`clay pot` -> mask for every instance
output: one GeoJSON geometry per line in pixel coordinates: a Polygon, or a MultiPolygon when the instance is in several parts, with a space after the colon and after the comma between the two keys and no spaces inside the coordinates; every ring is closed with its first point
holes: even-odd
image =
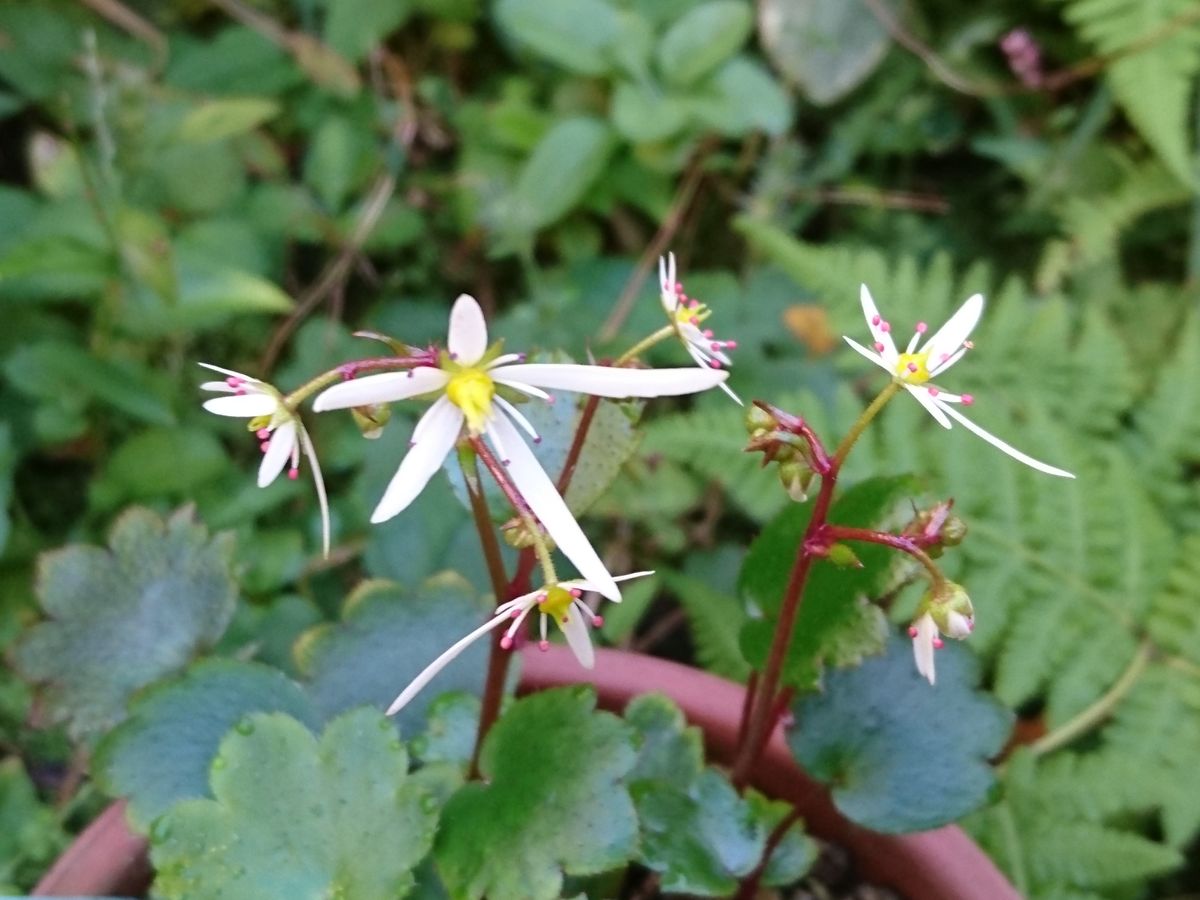
{"type": "MultiPolygon", "coordinates": [[[[809,832],[847,848],[865,879],[891,888],[912,900],[1020,900],[1020,895],[981,850],[961,829],[951,826],[916,834],[884,835],[857,826],[837,812],[826,789],[803,772],[794,760],[780,732],[774,733],[751,781],[767,795],[798,805],[809,832]]],[[[574,683],[593,683],[602,707],[619,713],[633,697],[651,691],[667,694],[704,733],[709,760],[728,764],[734,752],[744,693],[743,686],[683,665],[651,657],[609,649],[598,649],[595,670],[583,671],[566,647],[553,647],[547,652],[525,650],[519,690],[523,693],[574,683]]],[[[34,896],[143,895],[152,877],[145,840],[129,832],[123,802],[115,803],[89,825],[35,887],[34,896]]]]}

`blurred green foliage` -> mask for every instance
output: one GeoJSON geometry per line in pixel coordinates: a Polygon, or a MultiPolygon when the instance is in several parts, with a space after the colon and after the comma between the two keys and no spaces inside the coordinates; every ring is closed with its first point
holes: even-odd
{"type": "MultiPolygon", "coordinates": [[[[183,841],[232,819],[256,836],[271,816],[234,809],[213,765],[218,744],[249,760],[272,737],[287,764],[315,766],[320,729],[371,732],[353,705],[383,703],[440,648],[478,621],[476,596],[489,588],[469,515],[440,476],[405,515],[378,527],[365,523],[410,436],[413,409],[402,403],[379,441],[362,441],[348,416],[307,420],[330,486],[336,547],[324,560],[316,501],[304,479],[254,488],[255,440],[199,408],[200,360],[226,365],[291,388],[339,362],[380,352],[350,332],[365,327],[417,344],[443,338],[449,301],[462,290],[478,296],[511,349],[611,357],[663,323],[652,272],[658,251],[675,250],[688,294],[711,305],[718,334],[739,340],[730,385],[799,414],[834,441],[881,382],[837,337],[865,333],[855,297],[865,281],[900,333],[920,319],[936,323],[973,291],[989,295],[974,349],[947,387],[975,393],[978,420],[1021,448],[1079,473],[1074,484],[1049,483],[960,431],[946,434],[901,397],[850,456],[846,481],[912,473],[863,520],[902,523],[915,503],[953,496],[970,536],[944,563],[974,598],[980,627],[971,641],[985,690],[1019,714],[1023,744],[998,767],[999,790],[965,824],[1028,897],[1125,898],[1198,889],[1193,857],[1200,828],[1200,567],[1200,218],[1196,94],[1200,63],[1200,14],[1191,0],[1008,0],[984,5],[955,0],[217,0],[13,0],[0,7],[0,653],[0,891],[26,889],[108,793],[132,795],[139,829],[170,808],[181,832],[155,845],[178,894],[190,871],[237,879],[237,860],[199,859],[183,841]],[[1033,44],[1037,64],[1014,72],[1001,42],[1019,27],[1033,44]],[[161,769],[152,748],[166,734],[186,742],[161,769]],[[247,713],[270,713],[253,739],[229,727],[247,713]],[[96,739],[95,781],[79,780],[96,739]]],[[[637,435],[630,409],[602,404],[607,447],[571,497],[609,558],[660,573],[632,589],[600,633],[621,646],[655,650],[742,679],[773,613],[761,586],[779,584],[798,510],[743,447],[741,412],[721,395],[650,405],[637,435]]],[[[696,766],[687,782],[609,783],[634,767],[634,732],[691,740],[651,703],[623,724],[561,694],[556,712],[523,707],[549,730],[574,724],[608,741],[611,760],[576,760],[564,743],[552,758],[590,780],[558,814],[566,821],[599,797],[622,808],[621,853],[547,862],[549,843],[527,850],[550,894],[634,853],[673,884],[720,894],[747,866],[715,825],[699,843],[663,840],[662,816],[700,819],[701,798],[733,802],[753,845],[780,813],[696,766]]],[[[854,685],[861,654],[884,646],[876,600],[901,623],[916,603],[911,571],[866,553],[863,574],[829,572],[793,670],[796,687],[854,685]],[[856,603],[825,631],[829,596],[856,603]]],[[[410,776],[404,753],[374,734],[356,749],[394,767],[379,775],[444,801],[462,782],[462,752],[436,751],[410,776]]],[[[461,820],[433,850],[448,884],[505,885],[515,869],[474,870],[461,847],[484,796],[457,795],[461,820]]],[[[401,723],[416,758],[473,728],[474,708],[433,705],[401,723]]],[[[548,457],[562,461],[576,407],[542,410],[548,457]]],[[[440,888],[428,864],[409,875],[428,843],[373,878],[440,888]]],[[[442,689],[476,690],[482,656],[440,676],[442,689]]],[[[488,764],[516,766],[524,745],[498,730],[488,764]]],[[[653,365],[688,364],[675,343],[649,352],[653,365]]],[[[808,865],[798,834],[778,878],[808,865]]],[[[363,787],[323,769],[332,796],[363,787]]],[[[323,841],[314,824],[294,846],[323,841]]],[[[330,884],[335,856],[311,883],[330,884]]]]}

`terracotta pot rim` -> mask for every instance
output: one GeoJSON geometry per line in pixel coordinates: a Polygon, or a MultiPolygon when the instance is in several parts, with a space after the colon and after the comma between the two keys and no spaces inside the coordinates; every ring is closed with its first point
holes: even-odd
{"type": "MultiPolygon", "coordinates": [[[[1022,900],[1018,893],[980,848],[956,825],[925,832],[902,835],[878,834],[851,823],[836,810],[827,790],[802,771],[792,757],[780,731],[773,734],[753,778],[754,785],[768,795],[799,805],[810,831],[848,848],[866,878],[897,890],[912,900],[1022,900]]],[[[689,722],[702,729],[710,759],[728,763],[734,749],[744,693],[743,686],[679,663],[619,650],[599,648],[594,671],[582,670],[565,647],[551,647],[548,652],[524,650],[519,690],[524,693],[567,684],[590,683],[596,687],[600,707],[620,712],[637,695],[653,692],[665,693],[681,708],[689,722]]],[[[83,830],[35,887],[32,896],[137,895],[145,891],[152,876],[146,839],[130,831],[125,814],[125,801],[115,802],[83,830]]]]}

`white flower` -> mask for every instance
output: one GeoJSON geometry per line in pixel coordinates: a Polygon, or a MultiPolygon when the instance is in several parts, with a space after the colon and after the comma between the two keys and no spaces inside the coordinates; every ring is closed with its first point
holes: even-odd
{"type": "Polygon", "coordinates": [[[268,486],[279,476],[289,461],[288,477],[295,480],[299,473],[300,451],[304,452],[312,468],[321,512],[324,554],[328,555],[330,547],[330,524],[327,497],[321,471],[312,441],[298,416],[284,404],[282,395],[273,386],[244,374],[205,363],[199,363],[204,367],[228,376],[223,380],[203,383],[200,389],[230,395],[206,400],[203,405],[206,410],[218,415],[249,419],[248,428],[256,433],[263,455],[256,482],[260,488],[268,486]]]}
{"type": "Polygon", "coordinates": [[[845,336],[846,342],[858,352],[888,372],[945,428],[952,428],[951,418],[970,431],[1015,459],[1043,473],[1074,479],[1072,473],[1037,460],[1018,450],[969,420],[954,407],[959,404],[970,406],[975,400],[970,394],[955,395],[943,391],[931,382],[952,367],[974,344],[968,339],[983,312],[984,298],[979,294],[972,295],[933,336],[917,350],[917,345],[927,328],[924,322],[918,323],[914,335],[903,353],[898,352],[892,337],[890,323],[881,317],[866,285],[862,285],[860,295],[863,312],[874,340],[874,351],[845,336]]]}
{"type": "Polygon", "coordinates": [[[536,430],[513,404],[499,395],[499,388],[553,402],[546,389],[558,389],[614,398],[680,395],[711,388],[728,377],[723,371],[684,369],[649,370],[572,364],[523,364],[524,354],[500,354],[498,345],[489,350],[486,324],[479,304],[469,295],[460,295],[451,311],[447,347],[437,366],[420,366],[401,372],[371,375],[333,386],[315,398],[314,410],[323,411],[388,402],[425,395],[440,395],[417,423],[409,449],[370,520],[377,524],[402,512],[419,494],[456,444],[464,425],[470,435],[483,435],[491,443],[520,495],[567,558],[601,594],[616,601],[620,596],[616,583],[588,541],[555,486],[521,436],[522,430],[537,442],[536,430]]]}
{"type": "MultiPolygon", "coordinates": [[[[599,587],[586,580],[577,579],[542,588],[499,605],[491,619],[455,643],[416,676],[387,709],[387,716],[400,711],[445,667],[473,643],[507,621],[512,622],[501,639],[502,649],[511,649],[517,634],[530,612],[536,607],[540,614],[540,648],[548,649],[547,619],[552,618],[561,630],[578,661],[584,668],[591,669],[594,665],[594,653],[587,625],[598,627],[604,622],[581,598],[584,591],[599,591],[599,587]]],[[[622,581],[653,574],[650,570],[617,577],[613,580],[622,581]]]]}
{"type": "MultiPolygon", "coordinates": [[[[724,350],[737,348],[736,340],[716,340],[712,330],[698,327],[711,315],[711,309],[693,298],[688,298],[681,282],[676,281],[676,264],[674,254],[670,253],[665,259],[660,257],[659,271],[660,277],[660,300],[677,334],[687,351],[701,368],[718,368],[732,366],[732,361],[724,350]]],[[[741,406],[743,401],[723,382],[720,388],[741,406]]]]}
{"type": "Polygon", "coordinates": [[[913,641],[914,656],[917,670],[931,685],[935,683],[934,651],[943,647],[942,635],[958,640],[966,639],[972,633],[975,623],[973,606],[967,593],[961,585],[944,580],[936,589],[932,589],[922,599],[917,611],[918,617],[909,628],[909,634],[913,641]]]}

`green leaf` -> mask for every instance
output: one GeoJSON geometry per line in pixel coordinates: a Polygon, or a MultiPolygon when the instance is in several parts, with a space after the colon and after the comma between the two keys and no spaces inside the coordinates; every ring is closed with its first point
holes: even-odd
{"type": "Polygon", "coordinates": [[[450,693],[441,695],[428,705],[426,731],[410,742],[411,751],[423,764],[449,763],[457,767],[465,774],[473,753],[478,730],[481,702],[477,696],[465,693],[450,693]]]}
{"type": "Polygon", "coordinates": [[[436,824],[436,804],[423,786],[408,777],[408,754],[387,719],[374,710],[354,710],[332,721],[318,741],[303,724],[281,713],[252,715],[222,741],[211,775],[212,799],[185,800],[174,807],[152,829],[151,858],[157,872],[154,888],[156,896],[194,900],[220,896],[260,900],[281,897],[339,897],[348,900],[382,900],[404,896],[414,885],[412,870],[429,851],[436,824]]]}
{"type": "Polygon", "coordinates": [[[39,870],[46,865],[65,844],[67,839],[52,809],[39,801],[34,787],[26,773],[19,758],[11,757],[0,761],[0,885],[12,881],[30,882],[39,870]]]}
{"type": "Polygon", "coordinates": [[[346,116],[333,116],[324,120],[313,133],[310,146],[304,162],[304,181],[322,202],[328,212],[338,212],[344,207],[352,192],[366,183],[375,164],[376,152],[368,133],[359,123],[346,116]]]}
{"type": "Polygon", "coordinates": [[[681,86],[690,85],[713,70],[737,51],[749,36],[753,20],[750,6],[742,0],[711,0],[694,7],[676,21],[666,32],[659,45],[657,58],[659,71],[670,83],[681,86]]]}
{"type": "Polygon", "coordinates": [[[201,260],[191,261],[181,252],[177,257],[178,273],[178,307],[170,312],[178,327],[211,327],[222,323],[234,315],[260,313],[289,313],[294,305],[293,300],[274,283],[248,272],[217,266],[201,260]]]}
{"type": "Polygon", "coordinates": [[[10,506],[18,458],[17,452],[12,439],[12,431],[8,422],[0,423],[0,554],[2,554],[9,537],[11,527],[10,506]]]}
{"type": "Polygon", "coordinates": [[[1084,39],[1092,43],[1100,54],[1115,57],[1104,71],[1118,101],[1135,127],[1181,182],[1195,184],[1189,123],[1195,77],[1200,71],[1200,21],[1181,22],[1193,8],[1191,0],[1069,0],[1064,15],[1084,39]]]}
{"type": "Polygon", "coordinates": [[[176,136],[181,141],[202,143],[223,140],[250,131],[279,114],[280,106],[274,101],[259,97],[241,97],[209,100],[196,107],[185,116],[179,126],[176,136]]]}
{"type": "Polygon", "coordinates": [[[611,70],[618,42],[622,35],[620,21],[615,9],[603,0],[561,0],[548,4],[538,0],[498,0],[494,13],[501,30],[517,44],[570,71],[585,75],[601,75],[611,70]]]}
{"type": "Polygon", "coordinates": [[[357,63],[365,59],[371,49],[380,43],[407,20],[412,11],[412,4],[407,0],[388,0],[382,3],[375,0],[340,0],[326,5],[326,16],[323,35],[325,43],[350,62],[357,63]]]}
{"type": "Polygon", "coordinates": [[[106,792],[129,799],[129,818],[136,829],[146,832],[154,820],[182,799],[209,797],[209,770],[222,739],[238,723],[252,713],[281,712],[290,715],[314,729],[317,718],[302,688],[278,671],[265,666],[228,660],[206,660],[192,667],[182,677],[141,694],[131,705],[129,717],[98,744],[92,768],[106,792]]]}
{"type": "Polygon", "coordinates": [[[122,721],[133,692],[183,667],[198,653],[216,644],[231,617],[237,594],[231,571],[232,540],[228,534],[211,538],[186,508],[164,520],[148,510],[135,508],[125,512],[112,529],[108,549],[75,544],[40,556],[36,593],[48,620],[31,628],[16,648],[16,665],[26,678],[43,685],[45,707],[50,722],[66,722],[70,735],[85,739],[122,721]]]}
{"type": "MultiPolygon", "coordinates": [[[[362,584],[345,600],[340,623],[317,626],[304,634],[296,645],[298,664],[308,680],[310,693],[321,716],[328,718],[358,704],[386,708],[402,689],[444,649],[484,622],[488,612],[468,583],[452,572],[430,579],[410,594],[391,583],[375,581],[362,584]]],[[[440,693],[456,690],[478,693],[483,683],[488,641],[478,641],[449,666],[395,718],[408,734],[419,729],[430,703],[440,693]]]]}
{"type": "Polygon", "coordinates": [[[796,758],[814,777],[830,785],[835,804],[849,819],[874,830],[892,833],[925,830],[951,822],[984,804],[995,781],[988,760],[1002,749],[1011,729],[1012,716],[989,696],[977,690],[978,666],[970,652],[956,644],[938,652],[938,683],[932,687],[916,671],[908,640],[892,639],[884,656],[865,660],[859,667],[827,673],[823,693],[804,696],[793,706],[798,726],[787,735],[796,758]]]}
{"type": "Polygon", "coordinates": [[[166,496],[184,498],[198,488],[212,481],[229,467],[229,456],[212,431],[195,428],[155,428],[138,432],[113,450],[100,476],[92,485],[93,498],[99,506],[108,508],[130,500],[149,500],[166,496]]]}
{"type": "Polygon", "coordinates": [[[697,87],[697,92],[692,99],[693,114],[706,126],[728,136],[741,136],[759,129],[771,135],[783,134],[790,126],[793,116],[792,104],[783,89],[760,63],[748,56],[738,56],[725,63],[706,81],[697,87]]]}
{"type": "MultiPolygon", "coordinates": [[[[638,762],[628,778],[642,830],[640,862],[663,876],[663,890],[705,896],[729,896],[740,880],[757,866],[765,849],[767,835],[791,808],[785,803],[772,803],[751,791],[741,798],[722,773],[703,766],[703,743],[699,729],[687,726],[680,710],[665,696],[649,694],[634,699],[624,717],[641,735],[638,762]]],[[[787,834],[777,851],[781,854],[768,873],[767,884],[786,883],[799,879],[816,854],[811,844],[798,829],[787,834]]]]}
{"type": "Polygon", "coordinates": [[[572,210],[603,172],[613,149],[613,134],[604,122],[587,116],[560,119],[545,134],[521,169],[511,194],[502,201],[495,228],[511,242],[526,239],[540,229],[556,222],[572,210]]]}
{"type": "Polygon", "coordinates": [[[650,143],[670,139],[687,125],[689,109],[687,104],[665,92],[656,84],[644,82],[621,82],[615,87],[611,111],[612,120],[615,127],[622,136],[636,143],[650,143]]]}
{"type": "MultiPolygon", "coordinates": [[[[848,665],[883,648],[888,630],[880,611],[867,601],[882,589],[896,552],[877,544],[854,544],[863,568],[843,569],[821,558],[813,561],[784,668],[784,680],[800,690],[814,687],[825,664],[848,665]]],[[[739,578],[739,591],[748,607],[760,611],[761,618],[748,620],[741,633],[741,646],[747,660],[756,668],[764,665],[774,631],[782,597],[811,514],[812,502],[791,505],[765,527],[749,548],[739,578]]],[[[912,479],[902,476],[872,478],[853,486],[833,505],[828,521],[851,527],[877,527],[903,497],[915,490],[912,479]]]]}
{"type": "Polygon", "coordinates": [[[614,715],[595,711],[595,694],[590,688],[571,687],[546,691],[515,701],[488,736],[479,763],[485,782],[468,784],[445,805],[434,854],[437,866],[452,896],[463,898],[489,897],[493,900],[537,900],[560,897],[564,875],[585,876],[616,868],[631,859],[637,846],[637,820],[632,802],[622,782],[635,764],[634,732],[614,715]],[[497,848],[497,852],[480,853],[480,847],[497,848]]]}
{"type": "Polygon", "coordinates": [[[698,661],[710,672],[741,682],[748,676],[750,668],[742,654],[738,638],[739,633],[746,622],[746,614],[737,598],[714,588],[708,582],[668,570],[664,572],[664,580],[686,611],[698,661]]]}
{"type": "Polygon", "coordinates": [[[63,341],[45,341],[20,348],[6,360],[4,368],[9,380],[30,396],[45,398],[68,393],[94,398],[143,422],[159,425],[172,425],[176,419],[168,403],[162,398],[158,383],[151,373],[139,366],[102,359],[80,347],[63,341]]]}
{"type": "Polygon", "coordinates": [[[889,45],[888,35],[879,20],[863,0],[764,0],[759,10],[759,31],[764,48],[772,64],[788,78],[798,84],[809,100],[820,105],[832,104],[848,94],[869,77],[882,61],[889,45]]]}

